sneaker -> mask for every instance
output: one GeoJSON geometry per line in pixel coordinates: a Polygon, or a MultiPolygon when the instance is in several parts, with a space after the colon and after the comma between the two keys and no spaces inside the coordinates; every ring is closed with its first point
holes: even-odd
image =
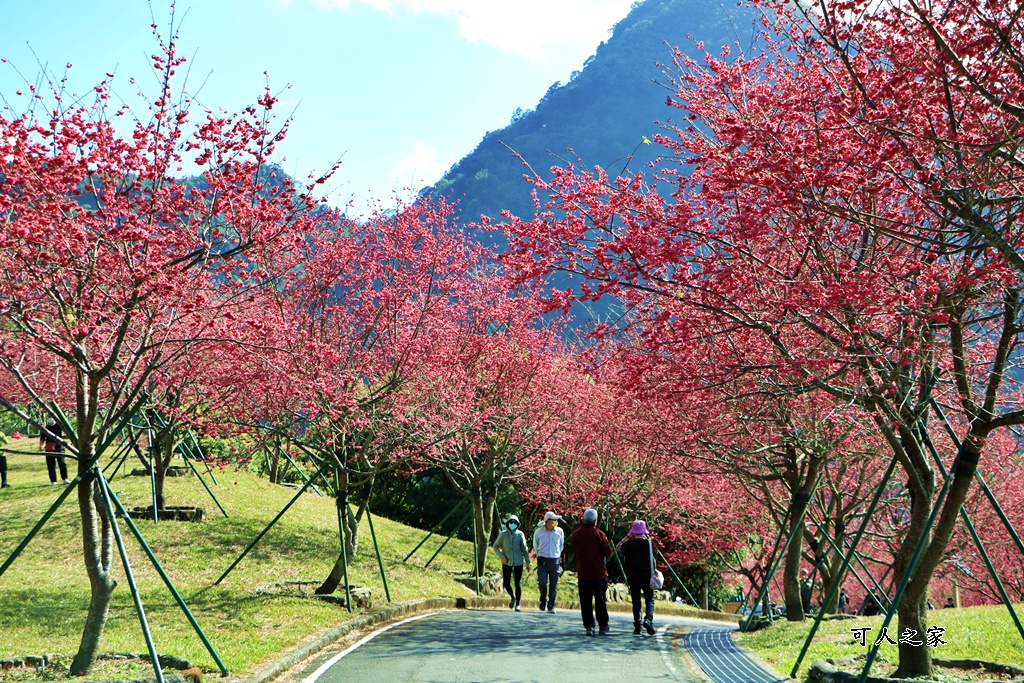
{"type": "Polygon", "coordinates": [[[546,611],[546,607],[545,604],[541,603],[539,607],[539,611],[543,612],[546,611]]]}
{"type": "Polygon", "coordinates": [[[605,636],[604,635],[609,635],[609,627],[608,625],[604,625],[599,628],[599,635],[605,636]]]}
{"type": "Polygon", "coordinates": [[[54,481],[52,482],[50,482],[50,486],[55,486],[56,484],[56,482],[54,481]]]}
{"type": "Polygon", "coordinates": [[[11,488],[11,485],[5,482],[1,485],[0,484],[0,488],[11,488]]]}
{"type": "Polygon", "coordinates": [[[595,628],[591,627],[586,629],[586,635],[590,637],[596,636],[595,628]]]}
{"type": "Polygon", "coordinates": [[[548,613],[555,613],[555,608],[553,607],[548,607],[547,610],[548,613]]]}
{"type": "Polygon", "coordinates": [[[509,607],[510,609],[514,609],[517,605],[515,598],[510,599],[509,607]]]}
{"type": "Polygon", "coordinates": [[[515,611],[520,612],[522,611],[519,603],[516,603],[514,609],[515,611]]]}
{"type": "Polygon", "coordinates": [[[635,624],[634,627],[633,631],[633,635],[640,635],[641,631],[641,627],[639,624],[635,624]]]}
{"type": "Polygon", "coordinates": [[[63,479],[63,484],[70,484],[70,481],[67,479],[63,479]]]}
{"type": "Polygon", "coordinates": [[[656,631],[651,620],[644,620],[644,627],[649,635],[655,635],[656,631]]]}

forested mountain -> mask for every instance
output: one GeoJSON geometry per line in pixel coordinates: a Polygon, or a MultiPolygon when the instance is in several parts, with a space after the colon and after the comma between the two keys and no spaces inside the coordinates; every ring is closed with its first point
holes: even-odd
{"type": "Polygon", "coordinates": [[[508,127],[486,134],[475,150],[451,168],[432,190],[459,200],[461,221],[475,221],[482,215],[496,217],[503,208],[519,215],[532,215],[531,186],[522,179],[527,170],[510,149],[520,154],[537,172],[547,176],[549,168],[564,159],[591,167],[598,164],[613,173],[621,172],[629,155],[637,150],[629,168],[639,170],[656,155],[655,145],[641,145],[644,136],[650,137],[660,129],[656,122],[671,119],[674,110],[666,106],[667,90],[658,83],[665,80],[657,63],[670,63],[672,45],[698,58],[697,41],[703,41],[707,50],[717,54],[720,46],[738,41],[741,47],[748,45],[757,23],[751,10],[718,0],[645,0],[634,4],[628,16],[616,24],[608,38],[566,84],[554,83],[533,111],[517,111],[508,127]]]}

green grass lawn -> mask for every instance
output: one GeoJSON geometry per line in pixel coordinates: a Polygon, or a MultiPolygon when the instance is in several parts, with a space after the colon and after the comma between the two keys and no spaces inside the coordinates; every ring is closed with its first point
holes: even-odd
{"type": "MultiPolygon", "coordinates": [[[[1024,643],[1004,605],[992,605],[957,609],[938,609],[929,612],[929,627],[942,627],[941,637],[947,643],[931,648],[933,657],[944,659],[972,659],[1009,664],[1024,665],[1024,643]]],[[[798,678],[806,677],[808,667],[813,660],[865,654],[869,648],[860,645],[860,641],[850,630],[854,628],[870,627],[865,639],[869,646],[878,639],[884,615],[851,619],[823,620],[801,665],[798,678]]],[[[809,619],[803,622],[778,621],[771,627],[750,633],[739,634],[738,639],[783,674],[789,675],[813,622],[809,619]]],[[[876,660],[895,664],[898,660],[897,646],[883,642],[876,660]]],[[[887,632],[896,640],[897,625],[894,617],[887,632]]],[[[1014,608],[1020,618],[1024,618],[1024,605],[1017,604],[1014,608]]]]}
{"type": "MultiPolygon", "coordinates": [[[[272,582],[324,580],[340,551],[334,500],[306,492],[219,587],[210,586],[297,492],[230,468],[216,473],[219,483],[213,490],[231,517],[224,518],[195,477],[168,478],[166,488],[168,505],[198,505],[207,511],[202,523],[142,521],[138,526],[232,674],[244,676],[275,655],[312,634],[329,630],[352,617],[344,607],[299,596],[257,590],[272,582]]],[[[0,658],[41,654],[74,655],[88,605],[89,587],[83,564],[77,498],[74,492],[0,580],[0,658]]],[[[472,543],[450,541],[428,570],[421,567],[444,538],[433,537],[406,565],[402,560],[426,532],[374,517],[374,522],[394,603],[427,597],[472,595],[470,591],[440,570],[465,571],[471,567],[472,543]]],[[[180,655],[210,672],[218,669],[122,520],[121,527],[159,652],[180,655]]],[[[63,489],[61,485],[50,487],[43,457],[8,455],[11,488],[0,491],[0,564],[6,559],[63,489]]],[[[141,653],[147,651],[119,557],[116,561],[117,588],[100,650],[141,653]]],[[[371,588],[377,605],[387,604],[366,518],[360,527],[359,550],[350,567],[350,582],[371,588]]],[[[110,484],[126,507],[149,504],[149,478],[118,475],[110,484]]],[[[34,450],[35,441],[24,439],[12,443],[15,448],[34,450]]],[[[23,672],[0,674],[0,681],[22,680],[23,672]]],[[[488,571],[498,571],[498,562],[491,555],[488,571]]]]}

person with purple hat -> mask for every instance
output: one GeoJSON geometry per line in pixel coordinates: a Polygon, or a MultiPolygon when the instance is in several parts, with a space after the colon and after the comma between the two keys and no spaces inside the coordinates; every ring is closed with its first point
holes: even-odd
{"type": "Polygon", "coordinates": [[[539,602],[540,610],[554,613],[558,579],[560,575],[561,556],[564,550],[564,531],[558,527],[558,521],[563,518],[552,511],[547,511],[534,533],[534,549],[536,553],[537,569],[537,574],[540,596],[539,602]]]}
{"type": "Polygon", "coordinates": [[[632,524],[628,535],[617,544],[617,548],[623,556],[626,567],[627,581],[630,591],[634,620],[634,635],[640,635],[642,626],[650,636],[655,634],[653,623],[654,612],[653,589],[650,584],[653,571],[653,547],[648,528],[644,520],[635,520],[632,524]],[[642,622],[641,619],[641,593],[645,602],[642,622]]]}

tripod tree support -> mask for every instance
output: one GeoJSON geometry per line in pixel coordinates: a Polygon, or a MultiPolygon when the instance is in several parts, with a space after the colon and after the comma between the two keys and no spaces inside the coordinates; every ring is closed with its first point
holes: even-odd
{"type": "MultiPolygon", "coordinates": [[[[953,477],[949,476],[945,479],[907,567],[904,572],[881,627],[882,631],[887,629],[902,597],[926,545],[932,528],[948,493],[953,477]]],[[[858,683],[865,683],[872,664],[878,652],[880,644],[876,643],[868,649],[865,665],[858,678],[858,683]]],[[[956,464],[963,455],[965,449],[961,446],[957,454],[953,469],[955,474],[956,464]]]]}
{"type": "Polygon", "coordinates": [[[219,585],[228,575],[284,515],[287,511],[301,496],[312,484],[312,483],[324,473],[330,463],[324,461],[320,468],[311,480],[305,484],[274,518],[262,532],[255,537],[226,571],[214,582],[214,586],[219,585]]]}
{"type": "Polygon", "coordinates": [[[115,540],[139,619],[141,628],[148,650],[158,683],[164,683],[163,673],[145,612],[119,527],[110,497],[110,492],[99,468],[94,468],[92,476],[95,486],[100,488],[115,540]]]}
{"type": "MultiPolygon", "coordinates": [[[[865,514],[862,523],[851,542],[849,551],[845,554],[836,578],[832,583],[823,604],[829,605],[837,593],[844,577],[856,553],[856,549],[866,530],[870,519],[874,513],[891,478],[898,460],[894,454],[881,480],[865,514]]],[[[800,665],[820,624],[825,612],[820,609],[797,658],[791,673],[791,677],[795,678],[800,665]]],[[[887,610],[894,609],[895,602],[889,605],[887,610]]]]}
{"type": "Polygon", "coordinates": [[[691,604],[698,606],[698,602],[693,597],[691,593],[690,593],[681,579],[676,573],[672,566],[665,557],[663,553],[658,549],[656,549],[657,555],[665,564],[671,574],[689,598],[691,600],[691,604]]]}
{"type": "Polygon", "coordinates": [[[462,499],[441,521],[437,523],[429,533],[407,555],[403,560],[403,562],[407,562],[426,541],[435,534],[440,527],[470,498],[467,496],[462,499]]]}
{"type": "Polygon", "coordinates": [[[389,589],[385,571],[380,551],[375,532],[371,514],[368,505],[365,509],[366,515],[373,542],[378,564],[380,571],[386,597],[389,603],[392,601],[389,589]]]}
{"type": "Polygon", "coordinates": [[[347,498],[342,493],[340,489],[339,477],[337,469],[335,469],[335,483],[337,515],[340,539],[343,576],[345,585],[346,607],[349,612],[352,612],[351,590],[349,581],[348,570],[348,561],[346,545],[346,538],[345,519],[347,515],[347,498]]]}
{"type": "Polygon", "coordinates": [[[434,560],[458,531],[470,518],[473,513],[472,510],[462,517],[460,521],[447,536],[444,541],[437,549],[424,566],[424,569],[429,568],[430,565],[434,560]]]}
{"type": "MultiPolygon", "coordinates": [[[[767,574],[759,590],[747,619],[741,627],[741,631],[745,632],[749,630],[755,614],[757,604],[760,603],[785,554],[790,545],[801,528],[801,523],[804,519],[808,510],[811,494],[804,494],[804,499],[800,505],[797,523],[793,523],[793,528],[786,537],[786,541],[779,550],[778,556],[775,557],[767,574]]],[[[780,531],[780,538],[784,530],[784,525],[780,531]]],[[[815,490],[817,485],[815,482],[815,490]]]]}
{"type": "Polygon", "coordinates": [[[116,495],[109,487],[107,482],[103,480],[105,488],[113,503],[125,521],[164,583],[215,662],[223,675],[228,675],[228,671],[221,659],[161,564],[135,524],[133,520],[129,517],[125,508],[116,495]]]}
{"type": "MultiPolygon", "coordinates": [[[[1024,628],[1013,607],[1012,601],[1006,591],[1004,586],[978,533],[967,509],[961,505],[960,513],[969,532],[990,575],[994,581],[1003,603],[1007,608],[1020,636],[1024,641],[1024,628]]],[[[920,430],[923,438],[939,470],[944,478],[951,479],[951,475],[947,473],[939,455],[932,442],[925,426],[921,423],[920,430]]],[[[993,496],[990,500],[995,508],[1000,512],[998,504],[993,496]]],[[[1012,536],[1016,534],[1011,524],[1008,528],[1012,536]]],[[[960,444],[957,439],[957,448],[960,444]]]]}

